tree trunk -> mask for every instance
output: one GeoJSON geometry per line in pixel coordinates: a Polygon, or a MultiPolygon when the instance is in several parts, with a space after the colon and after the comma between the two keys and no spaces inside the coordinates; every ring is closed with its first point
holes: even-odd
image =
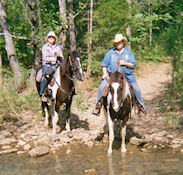
{"type": "MultiPolygon", "coordinates": [[[[149,31],[149,44],[151,47],[152,43],[152,19],[149,23],[150,26],[149,31]]],[[[152,11],[150,1],[149,3],[149,16],[153,15],[152,14],[152,11]]]]}
{"type": "MultiPolygon", "coordinates": [[[[128,44],[129,49],[131,49],[131,27],[129,24],[126,29],[126,33],[129,39],[128,44]]],[[[131,19],[131,0],[126,0],[127,4],[128,4],[129,12],[129,22],[131,19]]]]}
{"type": "Polygon", "coordinates": [[[2,67],[2,61],[1,52],[0,54],[0,87],[4,86],[3,85],[3,80],[2,67]]]}
{"type": "Polygon", "coordinates": [[[75,27],[73,13],[73,0],[68,0],[69,17],[69,26],[70,40],[70,49],[71,51],[76,50],[76,40],[75,31],[75,27]]]}
{"type": "MultiPolygon", "coordinates": [[[[32,2],[32,3],[27,0],[25,1],[28,6],[30,10],[30,20],[29,22],[31,26],[31,28],[33,35],[33,40],[32,42],[34,50],[34,63],[31,71],[30,78],[30,88],[32,88],[32,90],[35,86],[35,80],[36,72],[41,66],[41,53],[40,53],[38,44],[37,33],[39,31],[35,30],[37,29],[36,25],[37,27],[36,8],[36,4],[38,9],[39,5],[38,1],[37,2],[38,4],[37,4],[34,2],[32,2]]],[[[41,24],[39,23],[39,27],[42,27],[40,26],[41,24]]],[[[38,29],[41,30],[41,28],[38,29]]],[[[38,11],[40,10],[39,8],[38,11]]]]}
{"type": "Polygon", "coordinates": [[[66,33],[67,23],[66,8],[66,1],[64,0],[58,0],[59,4],[60,15],[61,19],[61,24],[63,29],[60,34],[60,39],[59,44],[62,50],[64,50],[66,41],[66,33]]]}
{"type": "Polygon", "coordinates": [[[92,36],[93,21],[92,17],[93,15],[93,0],[90,0],[90,12],[88,14],[88,40],[87,45],[88,49],[87,47],[88,59],[87,70],[86,77],[90,77],[91,75],[91,66],[92,60],[91,53],[92,43],[91,34],[92,36]]]}
{"type": "Polygon", "coordinates": [[[17,92],[21,91],[25,86],[25,80],[22,73],[20,69],[20,66],[18,60],[17,61],[14,45],[13,40],[10,33],[8,29],[8,25],[6,20],[6,16],[4,0],[1,0],[0,3],[0,23],[2,27],[4,35],[6,46],[5,48],[7,53],[9,62],[10,62],[10,66],[14,75],[14,85],[17,92]]]}
{"type": "Polygon", "coordinates": [[[40,6],[40,2],[41,1],[37,0],[37,13],[39,25],[39,31],[41,34],[42,36],[43,30],[42,21],[41,17],[40,6]]]}

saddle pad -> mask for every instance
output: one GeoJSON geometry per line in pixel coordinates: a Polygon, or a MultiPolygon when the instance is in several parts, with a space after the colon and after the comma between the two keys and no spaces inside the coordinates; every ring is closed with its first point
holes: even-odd
{"type": "Polygon", "coordinates": [[[36,77],[36,81],[39,82],[41,82],[42,78],[42,67],[37,73],[36,77]]]}

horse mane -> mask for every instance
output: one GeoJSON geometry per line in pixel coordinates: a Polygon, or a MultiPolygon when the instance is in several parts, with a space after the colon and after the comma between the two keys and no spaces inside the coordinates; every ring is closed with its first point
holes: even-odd
{"type": "Polygon", "coordinates": [[[120,84],[125,81],[127,81],[123,72],[116,72],[118,71],[115,72],[110,75],[110,79],[109,82],[110,84],[114,82],[119,82],[120,84]]]}
{"type": "Polygon", "coordinates": [[[67,71],[68,67],[69,63],[70,65],[69,60],[69,56],[65,57],[61,62],[60,69],[61,74],[64,75],[66,74],[68,70],[67,71]]]}

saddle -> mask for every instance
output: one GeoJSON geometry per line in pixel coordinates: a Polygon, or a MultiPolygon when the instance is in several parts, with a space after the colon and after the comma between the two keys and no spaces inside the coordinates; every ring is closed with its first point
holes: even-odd
{"type": "MultiPolygon", "coordinates": [[[[42,67],[38,72],[36,76],[36,81],[40,83],[42,80],[42,67]]],[[[56,82],[54,76],[53,76],[49,83],[50,86],[53,86],[56,82]]]]}

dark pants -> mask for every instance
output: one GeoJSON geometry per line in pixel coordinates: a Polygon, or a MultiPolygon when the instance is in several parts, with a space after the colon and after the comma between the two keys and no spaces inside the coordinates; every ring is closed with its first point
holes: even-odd
{"type": "Polygon", "coordinates": [[[54,64],[55,65],[49,64],[45,64],[44,66],[43,64],[42,73],[42,80],[40,86],[40,95],[42,96],[45,90],[45,89],[53,77],[53,76],[56,71],[56,65],[54,64]]]}

